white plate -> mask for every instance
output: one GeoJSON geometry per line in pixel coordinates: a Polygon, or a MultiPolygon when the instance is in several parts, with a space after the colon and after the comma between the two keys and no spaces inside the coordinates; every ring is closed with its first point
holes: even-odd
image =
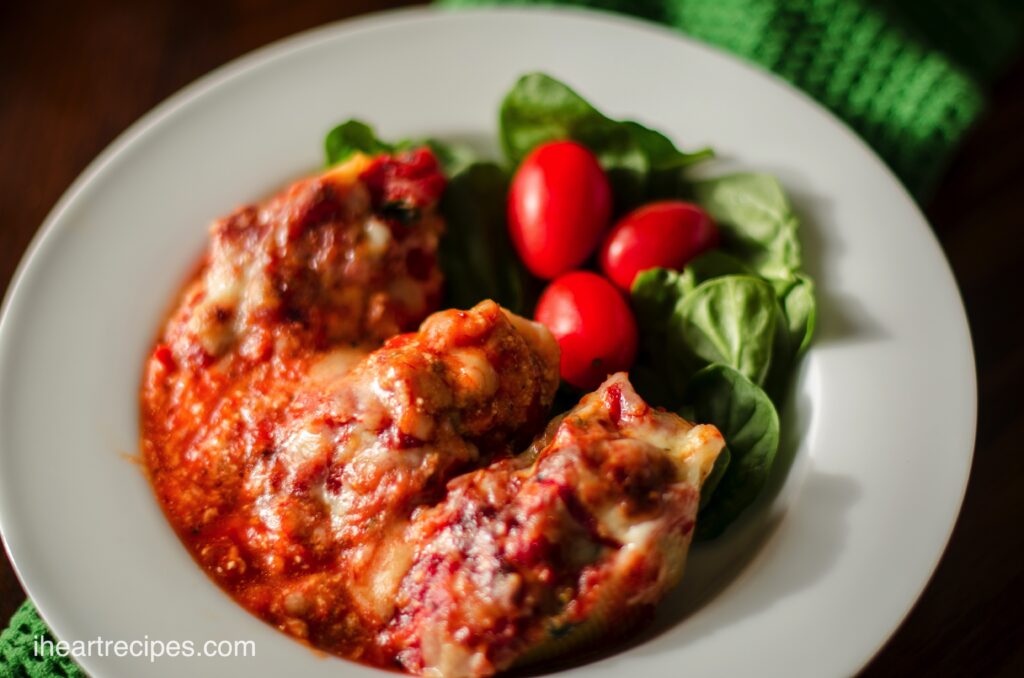
{"type": "Polygon", "coordinates": [[[694,549],[690,572],[651,630],[629,648],[575,670],[578,675],[836,676],[854,673],[882,645],[919,595],[943,550],[960,506],[972,454],[976,409],[972,348],[956,286],[926,221],[896,179],[855,135],[807,98],[780,81],[714,50],[647,24],[592,13],[518,10],[447,14],[418,10],[376,16],[314,31],[255,53],[188,87],[139,122],[98,158],[55,207],[15,278],[0,326],[0,522],[9,552],[27,590],[62,639],[255,640],[256,659],[131,659],[92,656],[80,661],[95,677],[365,675],[374,670],[311,652],[241,610],[204,575],[175,538],[138,467],[126,459],[137,449],[137,398],[142,362],[166,306],[201,250],[209,220],[319,165],[322,136],[333,124],[354,115],[375,123],[384,137],[447,135],[493,147],[498,102],[518,74],[539,68],[567,80],[605,111],[649,122],[688,147],[711,143],[723,157],[716,171],[741,167],[771,171],[782,179],[803,219],[807,266],[819,283],[820,333],[803,366],[786,420],[791,467],[757,511],[715,545],[694,549]]]}

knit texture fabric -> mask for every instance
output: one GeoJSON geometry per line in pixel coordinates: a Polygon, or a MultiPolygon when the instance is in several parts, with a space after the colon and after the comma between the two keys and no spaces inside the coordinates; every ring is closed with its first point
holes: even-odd
{"type": "Polygon", "coordinates": [[[926,197],[945,168],[957,144],[986,107],[986,87],[1013,54],[1024,29],[1024,2],[1018,0],[702,0],[439,0],[446,6],[509,5],[576,5],[626,13],[673,26],[687,34],[723,48],[780,75],[818,100],[857,131],[880,155],[918,198],[926,197]]]}
{"type": "Polygon", "coordinates": [[[30,601],[25,601],[12,617],[8,626],[0,635],[0,678],[86,678],[86,674],[70,659],[44,653],[40,656],[35,653],[35,641],[40,638],[56,641],[30,601]]]}
{"type": "MultiPolygon", "coordinates": [[[[1015,51],[1024,28],[1024,1],[1018,0],[662,0],[563,0],[561,4],[578,5],[630,14],[670,25],[699,39],[721,47],[782,76],[827,106],[872,145],[918,198],[925,196],[945,167],[958,142],[985,107],[987,86],[1015,51]]],[[[26,601],[0,636],[0,678],[84,678],[85,674],[68,658],[34,655],[34,639],[41,636],[54,640],[30,602],[26,601]]],[[[447,6],[472,6],[490,4],[559,4],[548,0],[440,0],[447,6]]]]}

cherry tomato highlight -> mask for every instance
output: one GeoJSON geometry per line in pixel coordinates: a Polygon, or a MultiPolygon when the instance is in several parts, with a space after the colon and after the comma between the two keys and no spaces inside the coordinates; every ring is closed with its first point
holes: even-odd
{"type": "Polygon", "coordinates": [[[544,279],[552,279],[581,265],[596,249],[609,224],[612,208],[612,194],[608,179],[593,153],[580,144],[570,141],[556,141],[537,146],[523,161],[513,177],[508,197],[508,225],[512,241],[522,261],[533,274],[544,279]]]}
{"type": "Polygon", "coordinates": [[[660,201],[643,206],[624,216],[613,228],[604,241],[599,256],[600,269],[620,288],[628,291],[638,273],[649,268],[660,267],[680,270],[693,258],[718,244],[719,238],[718,230],[710,216],[698,205],[681,201],[660,201]]]}
{"type": "Polygon", "coordinates": [[[635,319],[623,295],[607,280],[599,275],[588,271],[575,271],[558,277],[545,289],[538,302],[534,318],[552,331],[561,349],[560,374],[565,381],[579,388],[589,390],[598,386],[609,374],[630,369],[636,356],[638,334],[635,319]]]}

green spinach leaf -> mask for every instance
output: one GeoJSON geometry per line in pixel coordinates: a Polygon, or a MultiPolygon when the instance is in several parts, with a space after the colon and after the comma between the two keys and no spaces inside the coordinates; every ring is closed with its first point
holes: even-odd
{"type": "Polygon", "coordinates": [[[401,146],[381,141],[376,135],[372,127],[359,120],[351,119],[334,127],[325,138],[326,165],[333,165],[345,161],[353,155],[360,152],[370,155],[381,153],[392,152],[401,146]]]}
{"type": "Polygon", "coordinates": [[[662,268],[654,268],[642,272],[635,278],[631,291],[631,303],[639,330],[640,348],[636,364],[630,374],[639,393],[650,402],[665,407],[674,408],[680,400],[686,376],[691,370],[685,363],[686,355],[670,347],[670,322],[686,290],[683,275],[671,270],[662,268]]]}
{"type": "Polygon", "coordinates": [[[794,358],[803,354],[810,344],[816,323],[816,306],[813,281],[806,275],[802,273],[796,273],[791,280],[779,281],[773,281],[778,297],[786,318],[790,346],[794,349],[794,358]]]}
{"type": "Polygon", "coordinates": [[[478,162],[470,165],[450,179],[440,205],[447,229],[440,246],[440,262],[446,278],[446,302],[449,307],[468,308],[489,297],[516,313],[528,312],[535,285],[516,255],[510,241],[505,223],[505,197],[509,179],[504,169],[493,163],[478,162]]]}
{"type": "Polygon", "coordinates": [[[745,509],[753,502],[766,484],[779,444],[779,421],[777,411],[765,392],[739,372],[725,365],[713,364],[698,372],[690,382],[687,392],[687,402],[699,421],[712,423],[722,432],[730,453],[729,462],[712,494],[698,515],[697,538],[716,537],[745,509]]]}
{"type": "Polygon", "coordinates": [[[684,296],[669,319],[669,349],[675,349],[674,342],[682,342],[682,349],[688,349],[693,355],[707,363],[723,363],[738,370],[757,384],[764,382],[771,364],[778,320],[777,304],[772,286],[764,280],[752,276],[728,275],[707,280],[684,296]]]}
{"type": "Polygon", "coordinates": [[[733,252],[758,274],[768,278],[789,278],[801,265],[800,248],[797,236],[797,220],[778,181],[769,175],[751,173],[730,175],[697,182],[692,186],[697,200],[708,211],[718,224],[723,240],[723,248],[733,252]]]}
{"type": "Polygon", "coordinates": [[[684,277],[675,271],[663,268],[652,268],[638,274],[634,280],[631,290],[631,302],[638,324],[642,328],[641,343],[657,358],[662,358],[667,348],[666,341],[670,318],[686,290],[684,277]]]}
{"type": "Polygon", "coordinates": [[[681,279],[680,286],[684,293],[688,293],[704,282],[710,279],[727,275],[754,275],[753,271],[738,258],[719,249],[712,249],[702,254],[689,262],[680,274],[681,279]]]}
{"type": "Polygon", "coordinates": [[[731,454],[728,446],[724,446],[719,454],[710,472],[702,485],[699,503],[699,508],[703,509],[710,503],[715,491],[726,473],[731,462],[731,454]]]}
{"type": "Polygon", "coordinates": [[[682,168],[713,156],[710,148],[691,153],[680,152],[666,136],[634,121],[618,121],[607,117],[565,84],[543,73],[531,73],[520,78],[503,100],[500,111],[500,139],[505,156],[512,167],[516,167],[534,147],[545,142],[570,139],[584,145],[594,152],[611,180],[618,210],[623,211],[645,199],[676,191],[682,168]]]}
{"type": "Polygon", "coordinates": [[[423,146],[429,147],[437,158],[446,176],[453,177],[466,169],[478,159],[475,151],[467,145],[447,142],[434,138],[416,139],[404,139],[393,143],[379,139],[373,128],[364,122],[355,119],[351,119],[334,127],[325,138],[325,148],[326,164],[330,166],[344,161],[359,152],[371,155],[382,153],[391,153],[423,146]]]}
{"type": "Polygon", "coordinates": [[[447,177],[453,177],[463,172],[480,159],[474,148],[464,144],[442,141],[435,138],[428,138],[422,142],[433,151],[447,177]]]}

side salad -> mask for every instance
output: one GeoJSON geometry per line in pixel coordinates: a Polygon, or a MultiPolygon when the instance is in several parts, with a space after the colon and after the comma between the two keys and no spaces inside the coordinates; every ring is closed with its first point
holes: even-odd
{"type": "Polygon", "coordinates": [[[744,173],[697,180],[686,175],[689,167],[714,157],[710,148],[684,153],[666,135],[633,121],[610,119],[562,82],[540,72],[521,76],[502,101],[499,114],[502,163],[481,159],[465,148],[434,139],[382,141],[366,123],[351,119],[329,131],[325,144],[328,165],[340,162],[357,152],[376,153],[429,145],[450,178],[441,206],[449,228],[441,247],[441,264],[447,279],[447,305],[466,309],[487,297],[549,326],[562,348],[563,408],[614,371],[626,370],[647,401],[720,428],[728,444],[703,488],[696,537],[706,539],[720,535],[761,493],[776,458],[780,435],[778,406],[794,368],[811,341],[815,323],[814,283],[802,270],[797,220],[779,182],[768,174],[744,173]]]}

